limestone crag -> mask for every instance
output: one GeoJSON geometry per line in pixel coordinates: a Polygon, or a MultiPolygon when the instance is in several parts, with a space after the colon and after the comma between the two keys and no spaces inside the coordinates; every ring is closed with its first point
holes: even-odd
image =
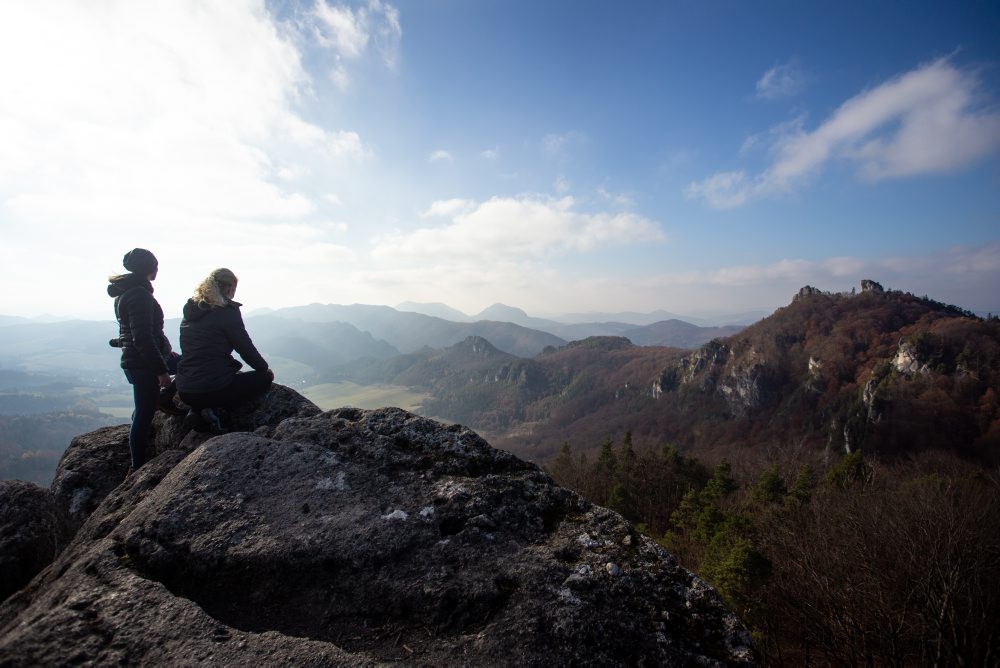
{"type": "Polygon", "coordinates": [[[717,339],[665,368],[652,383],[650,394],[657,399],[664,393],[676,391],[685,385],[703,392],[717,392],[725,401],[729,412],[734,416],[744,416],[750,414],[768,398],[770,373],[765,359],[752,348],[739,353],[729,344],[717,339]]]}
{"type": "Polygon", "coordinates": [[[927,363],[920,360],[915,346],[910,343],[905,341],[901,341],[892,362],[893,367],[901,373],[910,375],[915,374],[926,374],[930,373],[930,369],[927,363]]]}
{"type": "MultiPolygon", "coordinates": [[[[204,440],[190,452],[178,446],[196,440],[188,434],[105,495],[55,562],[0,606],[0,665],[91,663],[370,665],[400,661],[425,665],[540,665],[545,664],[740,665],[754,662],[749,634],[710,588],[616,514],[557,486],[539,469],[489,445],[470,430],[421,418],[399,409],[344,409],[317,414],[301,403],[301,415],[204,440]]],[[[119,447],[110,432],[87,442],[119,447]]]]}

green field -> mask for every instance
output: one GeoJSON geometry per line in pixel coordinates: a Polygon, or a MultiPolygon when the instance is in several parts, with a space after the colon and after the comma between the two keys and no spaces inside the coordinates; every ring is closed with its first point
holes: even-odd
{"type": "Polygon", "coordinates": [[[351,382],[341,382],[309,386],[299,391],[324,410],[348,406],[365,409],[371,409],[389,406],[399,407],[412,412],[417,410],[429,395],[414,391],[406,387],[389,385],[361,385],[351,382]]]}

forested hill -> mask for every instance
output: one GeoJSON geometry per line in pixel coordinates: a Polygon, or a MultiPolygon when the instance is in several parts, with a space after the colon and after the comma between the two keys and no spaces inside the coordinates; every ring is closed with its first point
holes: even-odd
{"type": "Polygon", "coordinates": [[[715,340],[693,352],[669,348],[639,347],[620,337],[596,337],[546,351],[531,360],[483,355],[474,365],[445,363],[454,350],[417,355],[383,376],[383,380],[406,378],[432,391],[434,415],[460,421],[489,433],[500,446],[542,462],[552,457],[565,440],[581,451],[596,450],[604,438],[631,431],[637,446],[671,443],[685,449],[725,456],[750,445],[783,445],[844,451],[861,447],[886,453],[930,447],[950,449],[991,461],[1000,447],[1000,322],[995,318],[980,319],[962,309],[865,282],[861,292],[832,294],[806,287],[784,308],[733,336],[715,340]],[[426,359],[437,356],[437,366],[426,366],[426,359]],[[412,373],[419,358],[419,373],[412,373]]]}

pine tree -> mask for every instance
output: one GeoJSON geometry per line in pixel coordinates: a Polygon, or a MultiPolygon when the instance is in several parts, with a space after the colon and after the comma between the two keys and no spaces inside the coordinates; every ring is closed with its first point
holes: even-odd
{"type": "Polygon", "coordinates": [[[756,501],[767,504],[774,504],[781,503],[785,498],[788,491],[785,483],[778,470],[776,462],[769,468],[753,487],[751,495],[756,501]]]}
{"type": "Polygon", "coordinates": [[[558,484],[564,487],[575,488],[579,485],[579,475],[577,467],[577,463],[573,457],[570,442],[564,441],[557,456],[552,462],[549,467],[549,472],[558,484]]]}
{"type": "Polygon", "coordinates": [[[608,501],[608,507],[620,513],[628,519],[634,521],[638,519],[636,515],[636,454],[632,446],[632,438],[631,431],[626,431],[623,440],[622,445],[616,459],[608,501]]]}
{"type": "Polygon", "coordinates": [[[595,503],[606,506],[609,498],[616,466],[616,460],[612,440],[609,436],[601,446],[598,456],[590,470],[590,483],[588,492],[586,496],[595,503]]]}
{"type": "Polygon", "coordinates": [[[817,478],[813,467],[807,464],[801,467],[797,478],[785,500],[786,505],[805,505],[810,501],[817,484],[817,478]]]}

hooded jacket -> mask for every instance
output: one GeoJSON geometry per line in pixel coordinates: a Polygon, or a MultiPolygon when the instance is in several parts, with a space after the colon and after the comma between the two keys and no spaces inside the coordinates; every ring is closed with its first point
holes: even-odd
{"type": "Polygon", "coordinates": [[[153,286],[145,275],[130,273],[112,279],[107,289],[109,296],[114,298],[115,314],[119,324],[119,341],[122,352],[121,367],[128,369],[147,369],[160,375],[168,372],[165,360],[171,353],[171,345],[163,332],[164,320],[163,311],[153,295],[153,286]]]}
{"type": "Polygon", "coordinates": [[[228,301],[224,307],[201,305],[189,299],[183,309],[183,319],[180,326],[180,342],[182,357],[179,363],[176,378],[178,391],[197,393],[212,392],[226,388],[243,365],[230,355],[235,350],[254,370],[263,371],[268,369],[268,364],[256,349],[245,328],[238,302],[228,301]]]}

